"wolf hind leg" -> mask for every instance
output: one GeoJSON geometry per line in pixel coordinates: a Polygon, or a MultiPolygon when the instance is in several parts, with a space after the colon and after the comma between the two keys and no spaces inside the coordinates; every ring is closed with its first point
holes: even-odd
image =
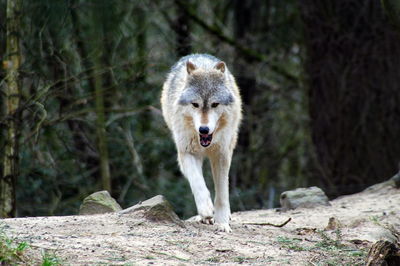
{"type": "Polygon", "coordinates": [[[231,215],[229,199],[229,177],[228,177],[231,160],[231,152],[227,151],[228,152],[221,152],[217,153],[210,157],[210,160],[212,169],[215,191],[215,212],[214,217],[215,223],[218,227],[218,230],[228,232],[232,231],[229,225],[229,222],[231,215]]]}
{"type": "Polygon", "coordinates": [[[178,153],[178,159],[181,170],[184,175],[188,180],[194,197],[198,213],[201,219],[201,222],[208,224],[213,224],[213,217],[214,207],[211,199],[209,190],[207,188],[202,172],[202,158],[198,156],[193,155],[189,153],[178,153]]]}

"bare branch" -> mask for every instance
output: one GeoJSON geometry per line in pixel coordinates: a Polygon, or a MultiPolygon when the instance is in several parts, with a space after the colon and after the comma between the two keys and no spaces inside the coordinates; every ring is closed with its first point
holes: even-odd
{"type": "Polygon", "coordinates": [[[194,10],[188,5],[186,1],[180,0],[176,0],[177,4],[181,7],[183,11],[185,11],[190,18],[203,28],[209,32],[214,35],[222,41],[229,44],[238,50],[242,55],[247,57],[247,58],[261,62],[267,63],[272,70],[278,74],[289,80],[289,81],[297,83],[298,79],[299,78],[277,65],[272,62],[268,62],[268,56],[255,50],[249,48],[242,45],[234,39],[228,36],[216,25],[210,25],[200,18],[194,10]]]}
{"type": "Polygon", "coordinates": [[[246,225],[257,225],[266,226],[281,227],[285,226],[285,225],[291,221],[291,218],[288,218],[286,221],[281,224],[265,223],[243,223],[246,225]]]}

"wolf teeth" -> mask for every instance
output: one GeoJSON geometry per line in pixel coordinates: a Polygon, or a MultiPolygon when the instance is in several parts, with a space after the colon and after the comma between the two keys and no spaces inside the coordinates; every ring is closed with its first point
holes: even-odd
{"type": "Polygon", "coordinates": [[[212,134],[200,134],[200,144],[204,147],[206,147],[210,145],[212,140],[212,134]]]}

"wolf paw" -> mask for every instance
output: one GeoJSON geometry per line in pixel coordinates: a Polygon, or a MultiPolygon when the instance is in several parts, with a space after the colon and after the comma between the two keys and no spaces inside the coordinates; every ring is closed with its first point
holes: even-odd
{"type": "Polygon", "coordinates": [[[186,221],[193,222],[194,222],[206,224],[210,224],[210,225],[214,224],[214,220],[213,217],[203,217],[199,215],[197,215],[195,216],[190,218],[186,221]]]}
{"type": "Polygon", "coordinates": [[[211,220],[213,217],[214,211],[214,207],[212,202],[210,198],[208,196],[208,198],[202,201],[198,204],[198,212],[199,214],[202,218],[202,220],[211,220]]]}
{"type": "Polygon", "coordinates": [[[217,231],[229,233],[233,232],[232,231],[232,230],[229,225],[228,223],[215,223],[216,227],[217,227],[217,231]]]}
{"type": "Polygon", "coordinates": [[[201,221],[200,219],[201,223],[212,225],[213,223],[214,225],[214,221],[213,217],[201,217],[201,221]]]}

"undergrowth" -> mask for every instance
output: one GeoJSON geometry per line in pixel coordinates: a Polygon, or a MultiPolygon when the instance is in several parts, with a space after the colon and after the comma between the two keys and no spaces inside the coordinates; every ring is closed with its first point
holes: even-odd
{"type": "Polygon", "coordinates": [[[0,228],[0,265],[32,265],[53,266],[57,266],[62,264],[60,260],[54,253],[50,253],[46,251],[42,251],[42,257],[41,262],[37,263],[30,258],[27,257],[25,253],[30,246],[26,241],[18,242],[18,240],[10,237],[4,232],[4,228],[0,228]]]}
{"type": "Polygon", "coordinates": [[[42,254],[42,266],[55,266],[62,265],[60,258],[57,257],[54,253],[50,253],[46,251],[43,251],[42,254]]]}
{"type": "Polygon", "coordinates": [[[24,255],[24,251],[29,247],[28,243],[24,241],[24,242],[17,243],[14,239],[10,238],[5,234],[3,229],[0,228],[0,265],[12,265],[22,263],[26,263],[27,259],[24,255]]]}
{"type": "Polygon", "coordinates": [[[315,231],[321,240],[316,241],[312,240],[304,243],[304,239],[299,238],[277,237],[276,242],[280,244],[284,248],[290,250],[299,252],[304,251],[308,251],[320,254],[315,257],[319,260],[317,264],[309,262],[314,265],[341,265],[346,264],[359,265],[363,265],[364,259],[367,251],[346,245],[342,242],[342,234],[340,229],[336,229],[333,236],[328,235],[328,233],[322,230],[315,231]]]}

